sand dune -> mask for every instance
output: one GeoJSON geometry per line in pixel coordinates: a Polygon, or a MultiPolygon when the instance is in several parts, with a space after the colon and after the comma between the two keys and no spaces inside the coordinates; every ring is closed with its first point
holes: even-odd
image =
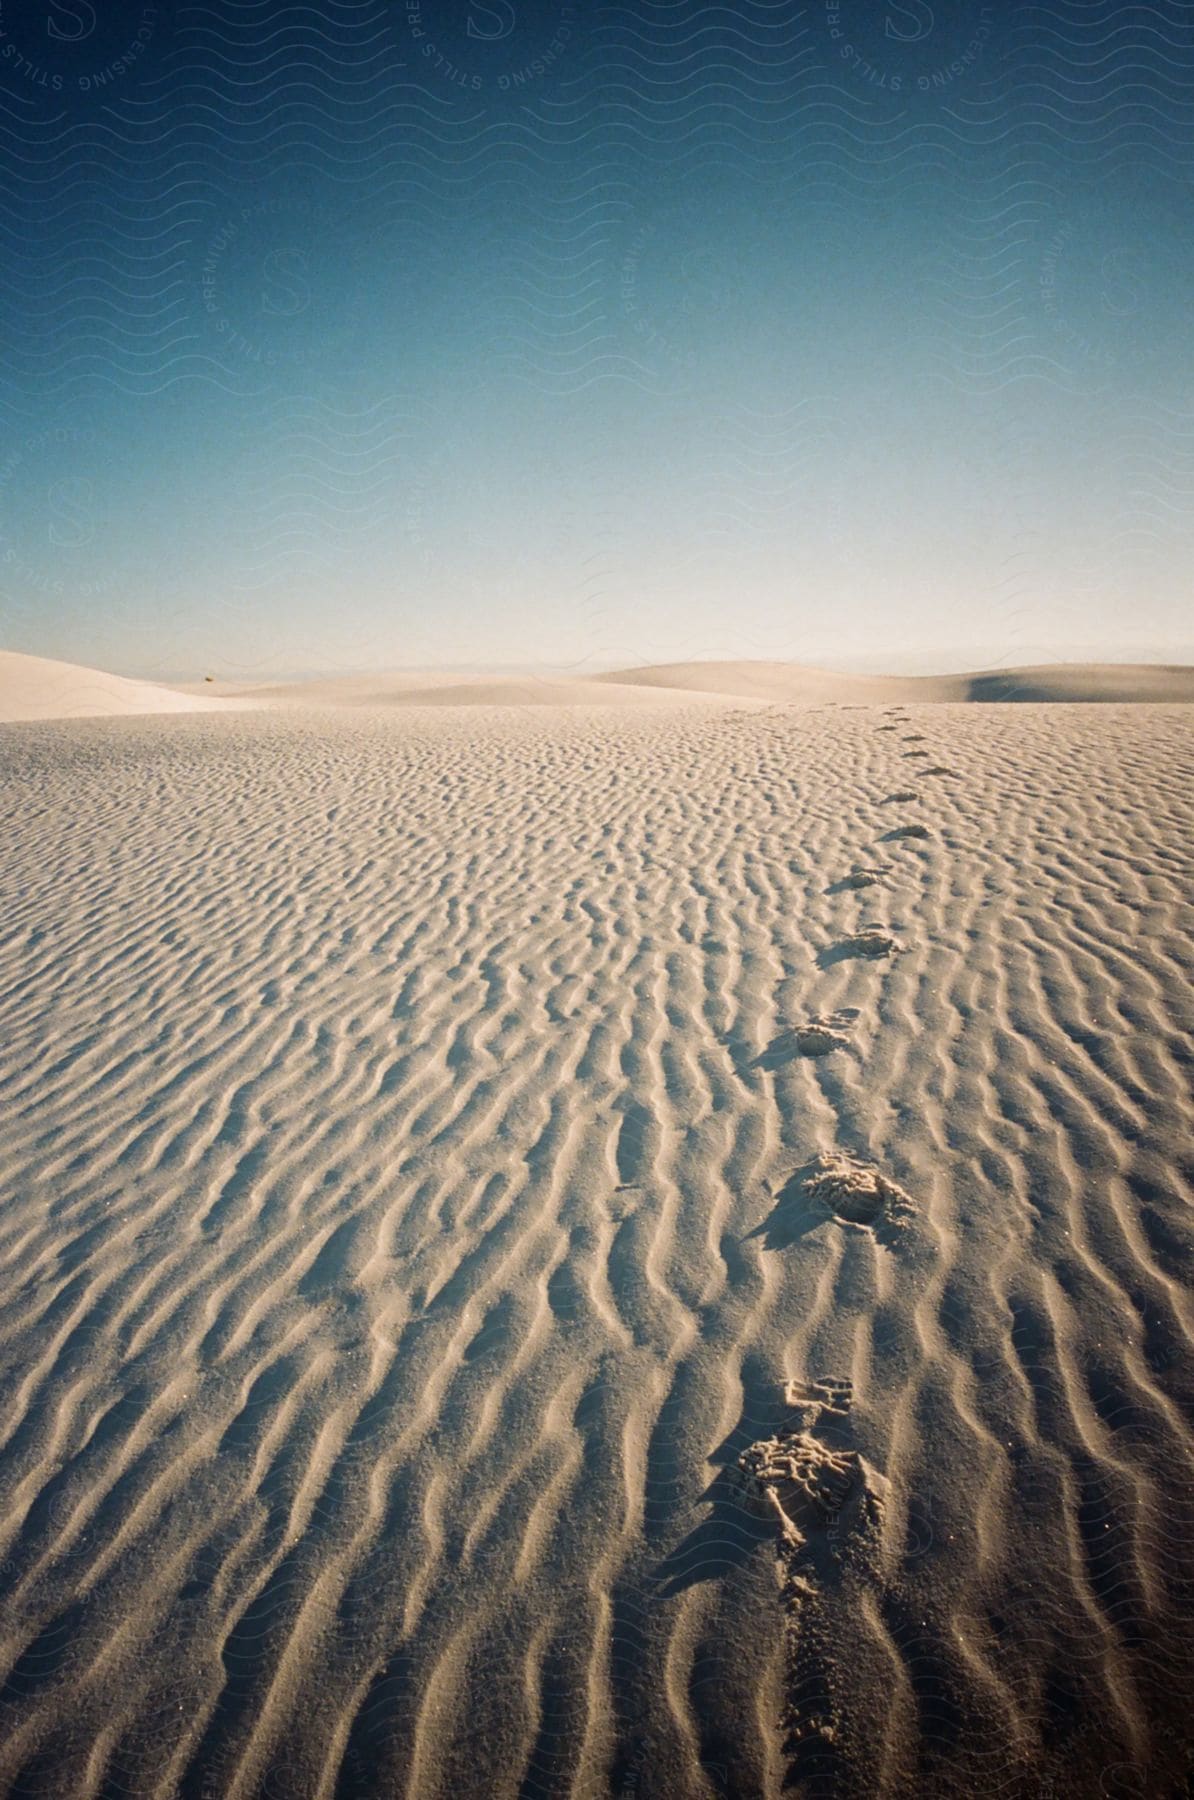
{"type": "MultiPolygon", "coordinates": [[[[678,688],[656,688],[636,682],[616,683],[603,678],[542,675],[467,675],[449,679],[442,673],[396,672],[262,684],[250,687],[229,686],[218,690],[244,701],[274,706],[386,708],[405,707],[518,707],[641,706],[690,703],[694,696],[678,688]]],[[[733,689],[713,698],[735,698],[733,689]]]]}
{"type": "Polygon", "coordinates": [[[475,674],[449,677],[441,672],[399,672],[249,684],[225,681],[165,687],[45,659],[0,652],[0,722],[85,716],[257,708],[542,707],[651,706],[733,701],[740,705],[797,704],[870,704],[1011,701],[1194,702],[1194,668],[1156,665],[1058,665],[951,676],[916,677],[848,675],[776,662],[701,662],[661,665],[588,676],[475,674]]]}
{"type": "Polygon", "coordinates": [[[1045,665],[976,674],[968,677],[967,700],[986,702],[1019,701],[1036,702],[1089,702],[1108,703],[1170,702],[1187,703],[1194,700],[1194,669],[1187,665],[1045,665]]]}
{"type": "Polygon", "coordinates": [[[399,672],[218,688],[252,704],[329,707],[504,706],[634,706],[733,700],[740,704],[872,704],[1013,701],[1194,702],[1194,667],[1166,665],[1054,665],[940,676],[870,676],[835,672],[781,662],[711,661],[645,666],[586,676],[475,674],[450,678],[441,673],[399,672]]]}
{"type": "Polygon", "coordinates": [[[697,708],[258,712],[0,730],[0,989],[7,1053],[0,1070],[0,1681],[0,1785],[20,1796],[359,1797],[1076,1795],[1177,1793],[1194,1763],[1194,1455],[1191,1345],[1189,715],[1182,707],[697,708]]]}
{"type": "Polygon", "coordinates": [[[677,663],[616,671],[595,679],[615,685],[716,693],[773,702],[860,703],[993,701],[1194,702],[1194,667],[1182,665],[1048,665],[941,676],[871,676],[837,673],[783,662],[739,661],[677,663]]]}
{"type": "Polygon", "coordinates": [[[79,665],[0,650],[0,723],[50,719],[223,710],[223,703],[143,681],[117,676],[79,665]]]}

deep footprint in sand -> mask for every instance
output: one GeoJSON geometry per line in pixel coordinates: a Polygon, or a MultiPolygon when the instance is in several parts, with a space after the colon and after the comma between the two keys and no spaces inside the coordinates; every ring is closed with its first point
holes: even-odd
{"type": "Polygon", "coordinates": [[[914,839],[927,839],[930,835],[928,828],[920,823],[908,823],[894,828],[885,835],[885,841],[891,841],[903,838],[914,839]]]}
{"type": "Polygon", "coordinates": [[[935,765],[919,771],[920,775],[925,775],[958,777],[959,771],[945,765],[935,765]]]}
{"type": "Polygon", "coordinates": [[[789,1750],[811,1739],[832,1746],[839,1720],[832,1704],[822,1704],[820,1687],[808,1681],[806,1656],[811,1636],[814,1658],[827,1629],[832,1634],[834,1605],[842,1599],[842,1582],[873,1584],[881,1579],[882,1540],[890,1492],[889,1480],[849,1443],[826,1442],[817,1433],[824,1414],[837,1415],[828,1422],[839,1434],[853,1398],[851,1383],[824,1377],[816,1382],[790,1381],[784,1396],[797,1407],[798,1419],[750,1444],[726,1471],[728,1488],[742,1506],[774,1526],[787,1649],[787,1692],[781,1723],[789,1750]]]}
{"type": "Polygon", "coordinates": [[[787,1035],[793,1047],[799,1054],[809,1056],[821,1056],[849,1044],[849,1032],[855,1014],[838,1011],[830,1015],[810,1018],[787,1035]]]}
{"type": "Polygon", "coordinates": [[[804,1431],[783,1433],[755,1442],[742,1452],[729,1472],[732,1485],[752,1509],[775,1518],[784,1547],[793,1552],[806,1544],[810,1535],[832,1523],[845,1530],[882,1523],[886,1483],[855,1450],[835,1450],[804,1431]]]}
{"type": "Polygon", "coordinates": [[[775,1067],[795,1056],[819,1057],[850,1044],[849,1033],[857,1016],[857,1009],[849,1008],[824,1016],[815,1016],[779,1034],[755,1060],[753,1067],[775,1067]]]}
{"type": "Polygon", "coordinates": [[[901,952],[902,948],[897,939],[879,925],[872,922],[863,925],[859,930],[844,937],[821,953],[820,962],[823,967],[850,958],[874,960],[901,952]]]}
{"type": "Polygon", "coordinates": [[[884,797],[880,804],[885,805],[896,803],[905,803],[917,800],[920,796],[917,791],[904,789],[892,793],[884,797]]]}
{"type": "Polygon", "coordinates": [[[880,1224],[903,1225],[914,1210],[913,1202],[906,1192],[874,1165],[861,1162],[840,1151],[819,1154],[798,1171],[785,1188],[785,1193],[795,1192],[823,1209],[840,1223],[872,1228],[880,1224]]]}
{"type": "Polygon", "coordinates": [[[846,1231],[865,1232],[890,1250],[899,1242],[916,1211],[912,1198],[894,1181],[875,1166],[837,1151],[820,1154],[787,1176],[778,1190],[765,1181],[764,1186],[773,1203],[770,1213],[748,1236],[762,1237],[768,1250],[784,1251],[829,1220],[846,1231]]]}

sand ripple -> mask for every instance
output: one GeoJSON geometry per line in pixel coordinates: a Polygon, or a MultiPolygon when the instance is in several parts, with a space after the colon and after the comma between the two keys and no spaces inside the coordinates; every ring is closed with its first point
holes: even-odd
{"type": "Polygon", "coordinates": [[[1,729],[0,985],[7,1051],[0,1080],[1,1775],[8,1793],[83,1796],[607,1795],[908,1794],[1170,1792],[1194,1764],[1189,1122],[1191,754],[1182,706],[906,708],[933,772],[908,821],[884,803],[915,769],[878,711],[673,705],[667,711],[240,713],[1,729]],[[809,1167],[840,1187],[792,1208],[784,1185],[809,1167]],[[796,1546],[757,1493],[774,1484],[796,1546]]]}

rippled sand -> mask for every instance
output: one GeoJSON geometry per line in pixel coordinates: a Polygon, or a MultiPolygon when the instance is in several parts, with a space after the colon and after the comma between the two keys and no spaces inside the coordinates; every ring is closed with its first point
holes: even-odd
{"type": "Polygon", "coordinates": [[[672,701],[668,708],[268,711],[26,725],[1,729],[0,1393],[0,1774],[6,1793],[60,1796],[640,1796],[1169,1794],[1194,1767],[1194,1533],[1189,1190],[1191,713],[1182,705],[743,707],[672,701]]]}

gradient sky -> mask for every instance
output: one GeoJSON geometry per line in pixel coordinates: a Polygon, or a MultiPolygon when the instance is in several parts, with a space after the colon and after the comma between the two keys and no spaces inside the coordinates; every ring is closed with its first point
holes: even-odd
{"type": "Polygon", "coordinates": [[[469,0],[210,0],[190,5],[0,2],[0,644],[139,674],[240,676],[411,665],[551,664],[587,668],[696,656],[775,656],[839,667],[951,668],[1052,659],[1194,660],[1187,553],[1194,496],[1194,18],[1188,6],[805,5],[639,0],[628,6],[469,0]]]}

